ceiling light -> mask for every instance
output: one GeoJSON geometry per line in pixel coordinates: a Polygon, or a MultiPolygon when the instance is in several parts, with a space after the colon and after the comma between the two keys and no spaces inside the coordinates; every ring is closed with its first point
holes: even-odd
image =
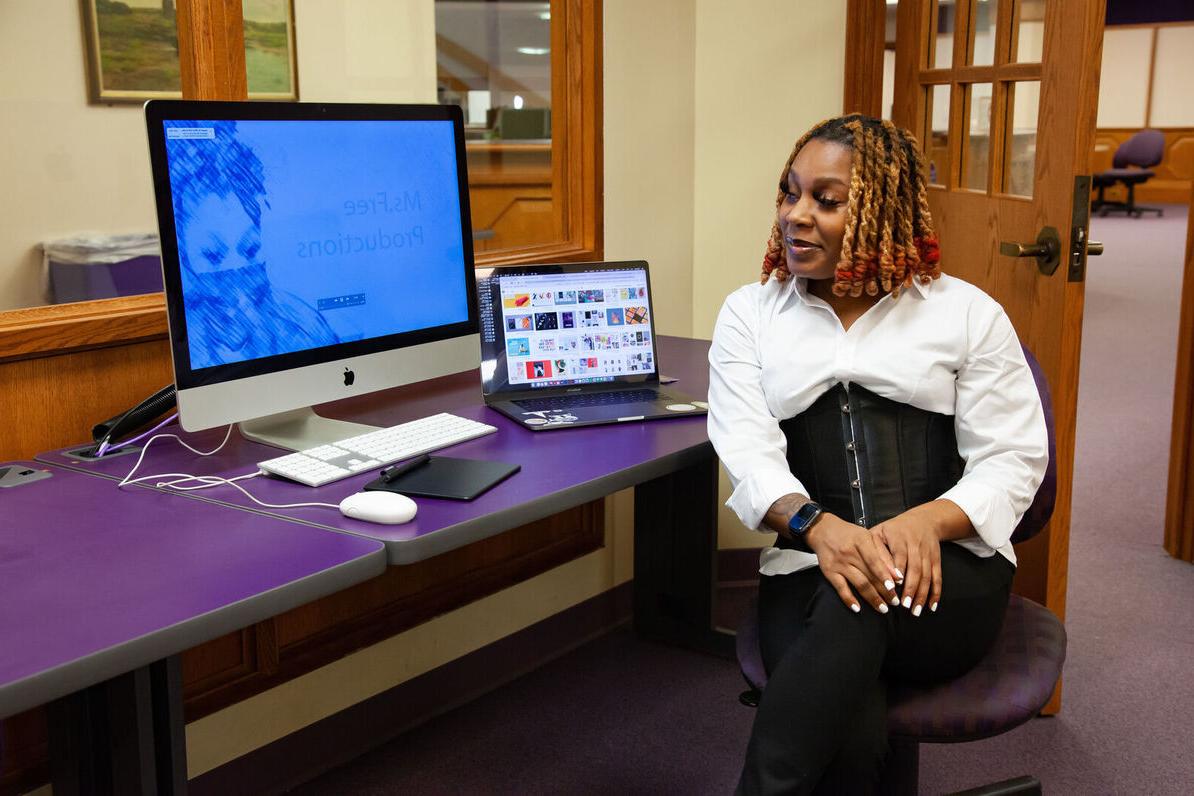
{"type": "Polygon", "coordinates": [[[527,55],[549,55],[550,49],[545,47],[518,47],[516,52],[527,55]]]}

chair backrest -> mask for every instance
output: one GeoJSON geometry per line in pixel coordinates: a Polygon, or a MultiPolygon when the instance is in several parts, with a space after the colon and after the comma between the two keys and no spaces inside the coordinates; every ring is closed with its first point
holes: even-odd
{"type": "Polygon", "coordinates": [[[1113,157],[1113,168],[1125,168],[1129,166],[1135,166],[1149,168],[1160,163],[1164,154],[1165,141],[1163,132],[1153,129],[1144,129],[1134,134],[1118,147],[1113,157]]]}
{"type": "Polygon", "coordinates": [[[1022,346],[1023,352],[1034,379],[1041,401],[1047,429],[1049,460],[1044,478],[1030,506],[1021,519],[1011,537],[1012,543],[1020,543],[1033,537],[1045,526],[1051,517],[1055,506],[1057,486],[1056,455],[1056,444],[1053,409],[1048,384],[1041,366],[1029,349],[1022,346]]]}

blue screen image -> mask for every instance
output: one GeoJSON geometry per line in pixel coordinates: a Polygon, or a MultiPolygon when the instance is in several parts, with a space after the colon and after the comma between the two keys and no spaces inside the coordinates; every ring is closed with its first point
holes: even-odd
{"type": "Polygon", "coordinates": [[[198,369],[467,321],[468,301],[453,124],[449,121],[245,121],[165,120],[164,125],[191,369],[198,369]]]}

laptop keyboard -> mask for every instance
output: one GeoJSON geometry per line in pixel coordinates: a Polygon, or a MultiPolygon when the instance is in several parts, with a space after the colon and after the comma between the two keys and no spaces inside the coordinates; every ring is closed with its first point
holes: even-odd
{"type": "Polygon", "coordinates": [[[665,396],[652,389],[605,392],[581,395],[570,395],[541,398],[535,398],[512,401],[521,408],[533,411],[576,408],[581,407],[614,405],[634,403],[652,402],[658,399],[668,400],[665,396]]]}

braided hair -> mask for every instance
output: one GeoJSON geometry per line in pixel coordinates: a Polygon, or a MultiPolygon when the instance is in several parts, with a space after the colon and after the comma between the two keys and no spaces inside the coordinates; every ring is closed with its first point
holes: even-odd
{"type": "MultiPolygon", "coordinates": [[[[940,276],[938,242],[926,196],[926,163],[915,136],[889,122],[857,113],[820,122],[797,141],[782,171],[776,204],[777,210],[785,196],[788,174],[797,155],[809,140],[818,139],[839,144],[852,149],[851,175],[847,207],[848,216],[842,240],[841,257],[835,269],[833,291],[836,296],[889,293],[897,298],[901,289],[912,284],[914,277],[924,285],[940,276]]],[[[772,275],[781,283],[791,276],[785,260],[782,236],[777,218],[767,244],[760,281],[765,284],[772,275]]]]}

